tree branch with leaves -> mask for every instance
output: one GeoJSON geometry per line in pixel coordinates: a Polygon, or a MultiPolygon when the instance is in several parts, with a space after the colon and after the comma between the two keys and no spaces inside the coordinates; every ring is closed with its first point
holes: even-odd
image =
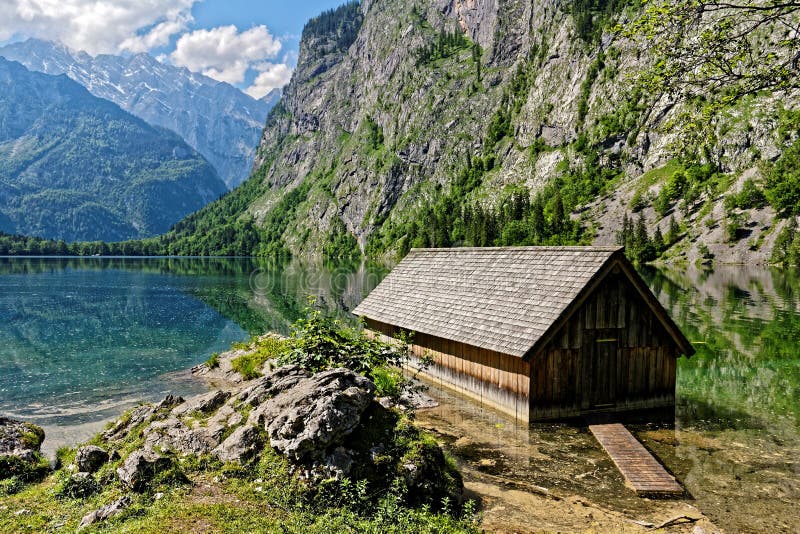
{"type": "Polygon", "coordinates": [[[683,97],[718,95],[723,103],[730,103],[746,95],[755,94],[765,90],[782,93],[794,92],[800,89],[798,70],[800,66],[800,2],[768,0],[746,0],[712,1],[688,0],[671,1],[655,0],[647,3],[641,15],[620,29],[622,34],[639,42],[654,56],[655,62],[642,79],[643,84],[656,91],[663,91],[683,97]]]}

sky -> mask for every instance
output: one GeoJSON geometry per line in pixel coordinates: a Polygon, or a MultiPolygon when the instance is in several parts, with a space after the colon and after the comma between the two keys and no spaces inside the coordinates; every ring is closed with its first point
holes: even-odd
{"type": "Polygon", "coordinates": [[[0,44],[22,40],[32,37],[61,42],[71,48],[93,54],[116,54],[149,53],[163,62],[186,68],[235,85],[254,97],[259,98],[288,82],[296,62],[300,34],[306,21],[325,10],[341,5],[346,0],[299,0],[289,1],[263,0],[0,0],[0,44]]]}

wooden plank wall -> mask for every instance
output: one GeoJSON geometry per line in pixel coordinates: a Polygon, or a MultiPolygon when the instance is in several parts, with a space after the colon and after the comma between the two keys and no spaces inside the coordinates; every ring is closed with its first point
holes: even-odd
{"type": "Polygon", "coordinates": [[[622,411],[645,408],[674,406],[677,346],[641,297],[622,275],[612,274],[605,279],[600,287],[590,296],[545,349],[531,360],[530,420],[556,419],[596,411],[587,400],[590,376],[584,376],[587,372],[586,359],[590,356],[589,343],[613,342],[617,347],[614,391],[616,400],[615,407],[604,407],[601,411],[622,411]]]}
{"type": "MultiPolygon", "coordinates": [[[[516,418],[524,421],[528,421],[530,373],[529,364],[520,358],[421,333],[414,333],[412,348],[412,365],[416,367],[420,366],[420,359],[427,356],[433,359],[434,364],[423,371],[427,377],[516,418]]],[[[368,328],[379,334],[382,340],[391,341],[396,329],[393,326],[367,319],[368,328]]]]}

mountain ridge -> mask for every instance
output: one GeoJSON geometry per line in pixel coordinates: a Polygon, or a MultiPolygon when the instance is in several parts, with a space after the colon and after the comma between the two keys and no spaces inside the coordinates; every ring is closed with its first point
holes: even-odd
{"type": "Polygon", "coordinates": [[[125,57],[105,54],[93,57],[83,51],[73,51],[61,44],[37,39],[28,40],[0,47],[0,56],[20,62],[30,70],[56,75],[65,74],[88,89],[95,96],[114,102],[123,109],[153,125],[169,129],[177,133],[191,146],[209,160],[229,187],[234,187],[243,181],[251,171],[255,149],[265,118],[277,99],[263,100],[254,99],[231,85],[182,68],[161,63],[148,54],[140,53],[125,57]]]}
{"type": "Polygon", "coordinates": [[[348,3],[311,20],[303,30],[297,67],[279,103],[271,110],[264,128],[251,177],[238,188],[176,224],[170,232],[141,246],[170,254],[293,256],[352,262],[364,257],[390,264],[412,247],[592,244],[625,245],[631,259],[640,262],[800,263],[800,239],[797,229],[800,183],[793,171],[800,162],[800,112],[796,96],[780,99],[764,92],[736,100],[711,120],[689,123],[685,117],[702,110],[702,101],[678,100],[668,92],[648,92],[636,81],[655,61],[646,48],[611,29],[640,15],[638,3],[625,0],[584,0],[567,5],[554,0],[533,4],[519,0],[438,0],[422,6],[410,1],[371,0],[348,3]]]}
{"type": "Polygon", "coordinates": [[[0,84],[4,88],[0,97],[0,169],[0,231],[71,241],[96,240],[116,241],[146,237],[164,232],[176,221],[222,195],[226,187],[209,163],[171,131],[154,127],[126,112],[113,103],[96,97],[65,75],[55,76],[32,72],[19,63],[0,58],[0,84]]]}

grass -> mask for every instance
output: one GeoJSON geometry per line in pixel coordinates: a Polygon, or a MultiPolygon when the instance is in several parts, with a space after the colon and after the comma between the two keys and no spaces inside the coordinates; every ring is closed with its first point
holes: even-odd
{"type": "MultiPolygon", "coordinates": [[[[277,358],[285,353],[288,349],[288,345],[287,340],[272,336],[267,336],[256,340],[247,345],[246,348],[251,351],[232,360],[231,364],[233,370],[241,374],[244,379],[248,380],[262,376],[261,371],[265,363],[269,360],[277,358]]],[[[238,348],[238,344],[234,344],[234,348],[238,348]]]]}
{"type": "Polygon", "coordinates": [[[653,169],[643,174],[637,181],[635,192],[642,196],[646,194],[650,188],[654,185],[665,181],[671,177],[675,172],[685,169],[683,165],[678,159],[670,159],[664,166],[653,169]]]}

